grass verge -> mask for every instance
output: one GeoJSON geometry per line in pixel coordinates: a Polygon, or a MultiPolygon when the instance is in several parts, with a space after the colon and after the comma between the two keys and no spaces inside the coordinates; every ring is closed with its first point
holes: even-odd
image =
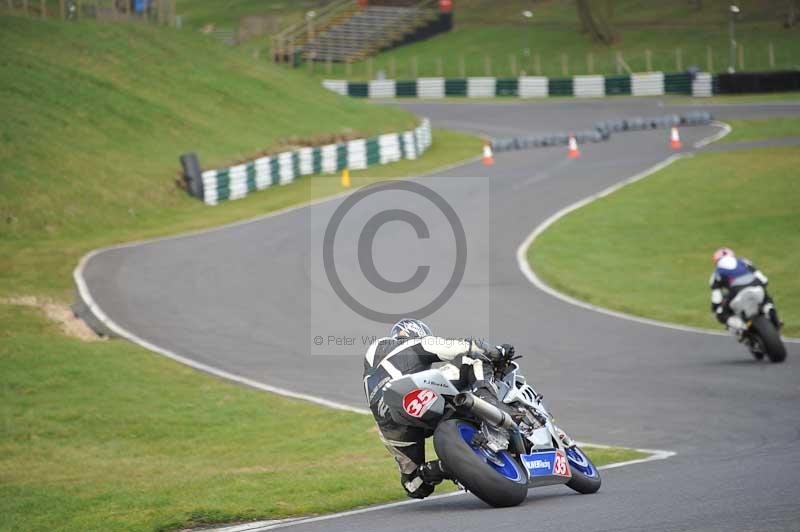
{"type": "MultiPolygon", "coordinates": [[[[166,190],[167,194],[174,195],[175,204],[172,208],[150,209],[143,205],[141,212],[137,201],[126,211],[113,204],[79,202],[74,208],[91,208],[91,212],[81,221],[85,231],[67,230],[53,237],[4,238],[0,240],[0,295],[15,296],[35,295],[68,302],[73,294],[71,273],[79,258],[90,250],[116,243],[143,239],[211,227],[261,215],[283,208],[341,192],[338,179],[325,178],[310,185],[315,176],[301,177],[291,184],[256,193],[242,199],[223,203],[215,207],[210,207],[178,190],[166,190]]],[[[353,186],[361,186],[383,179],[420,174],[468,159],[480,153],[482,142],[476,137],[457,132],[434,129],[434,143],[422,158],[351,173],[353,186]]],[[[91,182],[92,195],[100,196],[112,193],[103,179],[91,182]]],[[[73,209],[73,197],[51,198],[59,203],[56,208],[73,209]]],[[[14,209],[19,200],[10,198],[10,209],[14,209]]]]}
{"type": "MultiPolygon", "coordinates": [[[[214,226],[257,215],[340,191],[337,180],[329,179],[310,196],[310,177],[210,209],[172,184],[179,152],[194,148],[211,167],[281,143],[289,137],[361,131],[371,133],[410,127],[415,120],[407,113],[334,96],[295,73],[270,67],[198,35],[132,24],[61,23],[0,16],[4,45],[0,52],[6,75],[0,80],[0,95],[7,104],[0,128],[0,162],[4,166],[0,196],[0,502],[0,530],[164,530],[204,524],[326,512],[397,499],[401,495],[392,461],[381,447],[368,417],[338,412],[240,387],[197,372],[123,341],[85,342],[65,336],[36,309],[9,303],[9,297],[28,296],[65,302],[72,296],[71,270],[85,251],[110,244],[214,226]]],[[[481,141],[473,136],[436,130],[433,145],[425,157],[353,174],[354,185],[425,172],[480,154],[481,141]]]]}
{"type": "MultiPolygon", "coordinates": [[[[414,115],[393,107],[373,105],[334,95],[298,73],[253,60],[245,54],[195,33],[127,23],[59,22],[0,16],[4,44],[0,52],[5,74],[0,81],[0,96],[6,105],[0,127],[0,165],[3,169],[0,191],[0,297],[34,295],[66,300],[72,297],[70,272],[80,255],[98,246],[216,225],[256,215],[310,199],[304,180],[210,209],[175,186],[179,153],[195,150],[207,169],[303,138],[359,132],[367,134],[408,129],[416,123],[414,115]]],[[[462,134],[435,131],[435,144],[424,158],[367,171],[371,177],[403,176],[450,164],[481,153],[479,140],[462,134]]]]}
{"type": "Polygon", "coordinates": [[[753,260],[770,278],[770,290],[785,322],[784,335],[800,336],[800,282],[796,275],[796,265],[800,259],[800,219],[797,215],[800,189],[797,185],[797,168],[800,163],[800,152],[794,148],[765,148],[751,151],[703,154],[680,160],[654,175],[584,207],[559,220],[536,240],[528,251],[528,260],[543,280],[558,290],[597,305],[641,316],[707,328],[719,327],[709,311],[708,277],[712,268],[710,257],[714,249],[724,245],[753,260]]]}
{"type": "Polygon", "coordinates": [[[727,143],[765,140],[777,138],[796,136],[800,136],[800,118],[794,117],[775,117],[777,118],[742,120],[731,120],[727,122],[732,128],[732,131],[720,140],[721,143],[727,143]]]}
{"type": "MultiPolygon", "coordinates": [[[[403,498],[394,463],[380,444],[369,416],[340,412],[260,392],[218,380],[122,341],[86,343],[65,337],[33,309],[0,305],[0,369],[2,394],[0,452],[0,530],[167,530],[206,524],[331,512],[403,498]]],[[[634,450],[587,449],[597,465],[641,456],[634,450]]]]}

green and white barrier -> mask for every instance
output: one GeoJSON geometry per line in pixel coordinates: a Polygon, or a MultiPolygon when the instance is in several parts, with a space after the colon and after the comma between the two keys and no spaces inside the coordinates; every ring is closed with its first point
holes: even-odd
{"type": "Polygon", "coordinates": [[[655,96],[665,94],[664,74],[661,72],[637,74],[631,75],[631,94],[635,96],[655,96]]]}
{"type": "MultiPolygon", "coordinates": [[[[316,174],[334,174],[346,168],[356,170],[379,164],[385,164],[405,159],[416,159],[425,152],[432,143],[430,120],[424,119],[419,127],[414,130],[316,147],[308,147],[260,158],[232,167],[202,172],[203,200],[207,205],[215,205],[221,201],[241,198],[255,191],[290,183],[298,176],[316,174]]],[[[388,85],[377,85],[375,90],[381,93],[387,90],[388,85]]]]}
{"type": "Polygon", "coordinates": [[[713,92],[713,76],[707,73],[697,73],[694,77],[689,73],[676,73],[651,72],[614,76],[586,75],[550,78],[539,76],[525,76],[517,78],[478,77],[458,78],[421,78],[414,80],[375,80],[367,82],[357,82],[341,80],[323,80],[323,86],[342,95],[356,97],[381,98],[401,98],[406,97],[428,99],[435,99],[447,97],[489,98],[498,97],[539,98],[553,96],[571,96],[585,98],[595,98],[614,95],[655,96],[670,94],[683,94],[697,96],[711,96],[713,92]]]}
{"type": "Polygon", "coordinates": [[[529,98],[548,97],[548,78],[540,76],[528,76],[518,78],[518,96],[522,98],[529,98]]]}
{"type": "Polygon", "coordinates": [[[574,96],[579,97],[605,97],[605,81],[603,76],[586,75],[584,76],[575,76],[573,79],[573,86],[574,96]]]}
{"type": "Polygon", "coordinates": [[[708,73],[698,73],[692,81],[692,92],[693,96],[708,97],[712,96],[714,92],[713,85],[713,76],[708,73]]]}

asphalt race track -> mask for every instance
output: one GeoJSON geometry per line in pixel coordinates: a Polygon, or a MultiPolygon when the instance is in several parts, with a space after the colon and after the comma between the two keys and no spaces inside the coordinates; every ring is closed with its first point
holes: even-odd
{"type": "MultiPolygon", "coordinates": [[[[301,530],[422,530],[695,531],[800,531],[800,343],[787,344],[788,360],[779,366],[757,363],[729,337],[682,331],[623,320],[567,304],[534,288],[517,268],[516,249],[537,225],[564,207],[645,170],[670,156],[667,130],[614,134],[608,143],[583,145],[581,159],[567,159],[564,147],[502,153],[491,168],[477,162],[416,180],[441,194],[459,215],[467,235],[468,260],[463,280],[450,302],[426,319],[441,336],[477,335],[517,345],[524,371],[569,434],[582,441],[676,451],[675,458],[605,471],[603,487],[596,495],[581,496],[564,487],[536,488],[521,507],[494,511],[472,496],[457,496],[297,526],[301,530]]],[[[322,270],[321,242],[329,219],[344,199],[338,198],[249,223],[203,233],[113,249],[96,254],[87,263],[83,274],[95,303],[120,327],[155,345],[201,363],[263,383],[363,408],[361,341],[352,346],[327,346],[327,336],[385,335],[389,328],[353,313],[334,294],[322,270]],[[326,339],[322,348],[312,342],[318,334],[326,339]]],[[[402,106],[432,119],[433,125],[499,137],[587,128],[599,120],[709,109],[717,119],[800,114],[800,105],[664,106],[659,99],[611,99],[591,102],[454,104],[415,103],[402,106]]],[[[445,219],[429,215],[430,239],[418,239],[406,224],[388,223],[376,233],[372,249],[377,270],[390,279],[407,279],[418,264],[430,265],[430,283],[440,282],[453,271],[454,244],[445,219]]],[[[334,253],[337,270],[355,298],[373,305],[382,303],[358,278],[359,260],[355,253],[334,253]]],[[[342,250],[372,212],[354,207],[336,235],[342,250]]],[[[685,150],[719,130],[715,126],[681,129],[685,150]]],[[[386,201],[418,205],[403,191],[387,191],[386,201]]],[[[396,296],[399,306],[418,302],[396,296]]],[[[706,279],[698,279],[698,290],[706,290],[706,279]]]]}

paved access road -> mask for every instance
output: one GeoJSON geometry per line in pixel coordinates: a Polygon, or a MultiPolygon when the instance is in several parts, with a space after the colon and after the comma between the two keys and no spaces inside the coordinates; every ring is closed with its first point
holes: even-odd
{"type": "MultiPolygon", "coordinates": [[[[800,526],[800,413],[800,345],[788,344],[788,362],[777,366],[756,363],[728,337],[678,331],[622,320],[566,304],[535,289],[518,270],[515,251],[533,228],[563,207],[651,167],[671,155],[665,130],[614,135],[608,143],[582,146],[583,157],[570,161],[563,147],[504,153],[491,168],[475,163],[417,180],[444,196],[460,216],[467,235],[469,257],[463,281],[450,302],[427,319],[441,335],[486,335],[492,340],[513,342],[524,355],[523,368],[565,429],[580,440],[677,451],[673,459],[604,472],[604,486],[597,495],[580,496],[561,486],[534,490],[522,507],[493,511],[473,497],[456,497],[300,526],[301,530],[536,530],[583,531],[630,530],[798,530],[800,526]]],[[[120,326],[147,341],[188,358],[257,381],[363,408],[360,335],[384,334],[386,327],[352,313],[333,293],[322,270],[321,242],[328,222],[342,198],[243,225],[101,252],[88,261],[84,275],[90,292],[101,309],[120,326]],[[314,336],[354,336],[356,346],[314,346],[314,336]]],[[[719,118],[800,115],[800,105],[700,106],[663,106],[659,99],[599,101],[525,104],[407,104],[403,106],[432,119],[433,124],[497,137],[585,128],[600,120],[703,109],[719,118]]],[[[430,265],[430,282],[446,282],[456,254],[445,220],[430,214],[430,239],[418,239],[405,223],[390,222],[377,231],[372,248],[377,271],[392,280],[407,279],[418,264],[430,265]]],[[[378,306],[382,301],[360,279],[359,257],[345,248],[374,213],[354,207],[337,235],[336,264],[343,281],[359,300],[378,306]]],[[[687,146],[718,131],[709,126],[681,130],[687,146]]],[[[423,204],[399,193],[385,202],[423,204]]],[[[398,305],[416,303],[397,295],[398,305]]],[[[705,290],[706,279],[698,279],[698,290],[705,290]]]]}

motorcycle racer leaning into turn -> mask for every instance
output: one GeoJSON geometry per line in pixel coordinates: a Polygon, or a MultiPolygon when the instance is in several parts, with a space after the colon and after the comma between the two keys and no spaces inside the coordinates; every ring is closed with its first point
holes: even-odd
{"type": "Polygon", "coordinates": [[[734,314],[729,305],[739,291],[744,287],[757,285],[765,288],[765,313],[778,331],[784,325],[779,319],[772,299],[766,293],[768,278],[747,259],[735,256],[733,250],[724,247],[717,249],[712,258],[715,268],[711,275],[710,281],[711,295],[711,309],[718,321],[732,330],[737,331],[745,328],[742,319],[734,314]]]}
{"type": "Polygon", "coordinates": [[[391,328],[390,336],[378,339],[370,345],[365,355],[364,370],[364,387],[367,400],[376,422],[382,441],[398,464],[402,485],[409,497],[421,499],[427,497],[442,480],[450,478],[439,460],[425,462],[425,438],[433,435],[420,428],[397,423],[392,417],[388,407],[383,402],[384,386],[392,380],[406,375],[427,370],[436,362],[449,362],[461,368],[458,382],[479,387],[487,386],[484,381],[483,362],[494,362],[513,355],[514,347],[508,344],[492,347],[479,340],[434,337],[430,328],[418,319],[402,319],[391,328]]]}

